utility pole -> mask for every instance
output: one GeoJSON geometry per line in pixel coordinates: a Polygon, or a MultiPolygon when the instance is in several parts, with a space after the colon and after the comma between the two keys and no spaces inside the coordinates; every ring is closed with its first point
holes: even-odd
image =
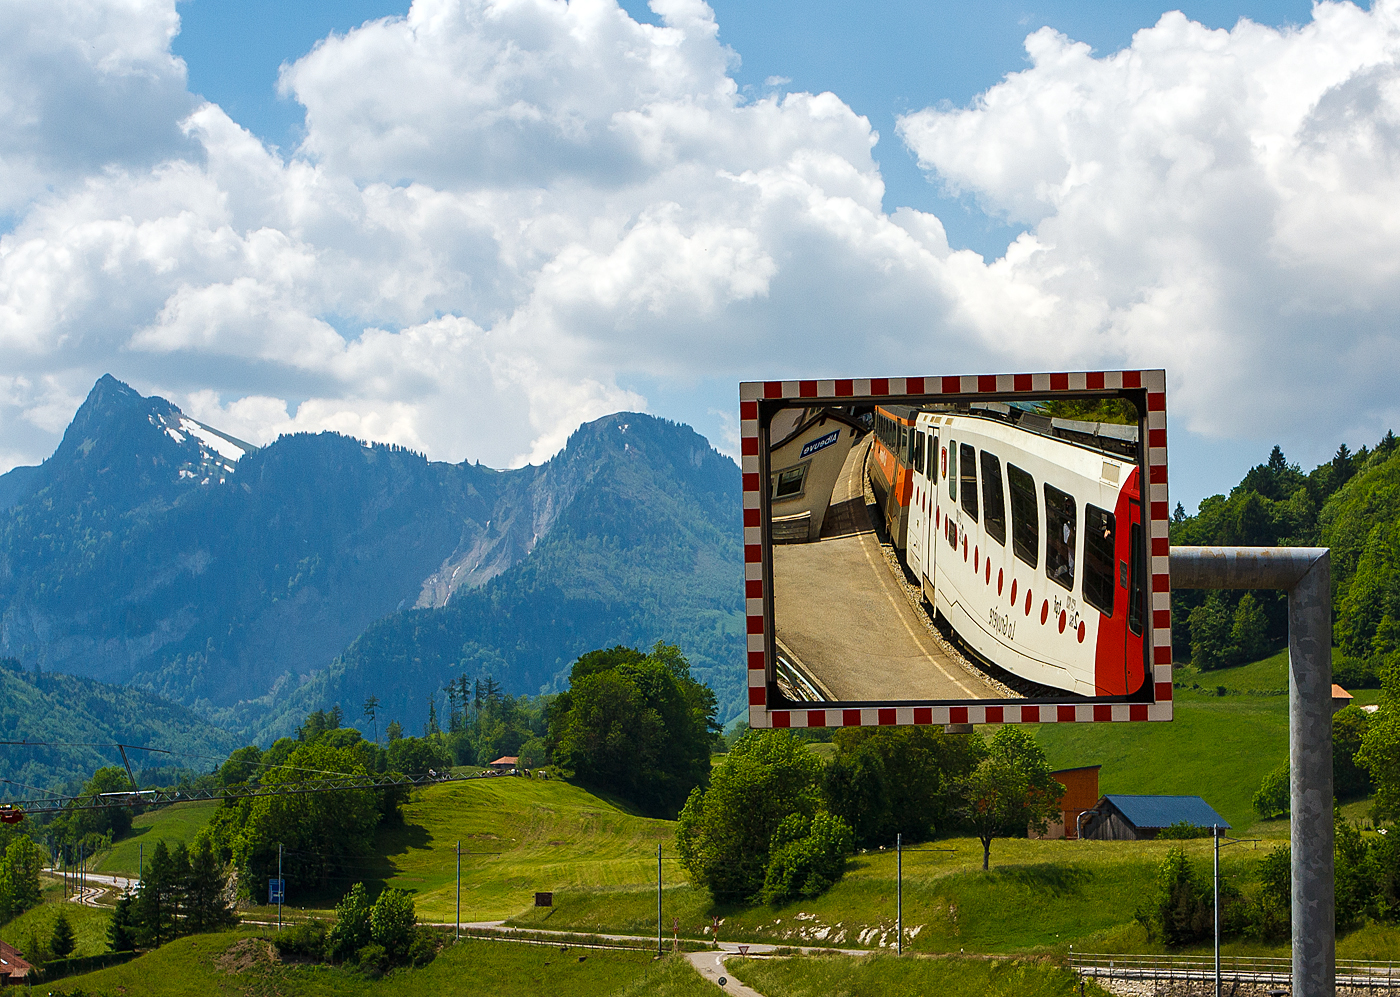
{"type": "Polygon", "coordinates": [[[903,938],[902,919],[902,833],[898,833],[896,841],[897,871],[897,954],[902,955],[903,938]]]}
{"type": "Polygon", "coordinates": [[[460,940],[461,913],[460,904],[460,876],[461,854],[460,841],[457,841],[456,846],[456,927],[454,940],[460,940]]]}
{"type": "Polygon", "coordinates": [[[662,910],[662,845],[658,843],[657,857],[658,861],[658,890],[657,894],[658,940],[658,956],[663,955],[663,933],[662,910]]]}
{"type": "Polygon", "coordinates": [[[1284,589],[1288,592],[1290,789],[1292,997],[1331,997],[1335,992],[1335,910],[1332,746],[1331,733],[1331,620],[1330,551],[1324,548],[1171,547],[1169,553],[1173,589],[1284,589]]]}
{"type": "Polygon", "coordinates": [[[282,930],[282,908],[284,900],[285,888],[285,882],[283,878],[283,845],[279,843],[278,886],[278,931],[282,930]]]}
{"type": "Polygon", "coordinates": [[[1218,824],[1212,826],[1212,833],[1214,848],[1214,961],[1215,983],[1215,997],[1221,997],[1220,940],[1221,936],[1220,917],[1220,847],[1219,834],[1220,830],[1218,824]]]}

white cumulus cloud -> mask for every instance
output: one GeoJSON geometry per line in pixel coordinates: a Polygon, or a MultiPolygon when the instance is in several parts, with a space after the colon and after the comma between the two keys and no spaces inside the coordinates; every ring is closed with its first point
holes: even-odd
{"type": "Polygon", "coordinates": [[[1281,30],[1248,23],[1214,32],[1173,13],[1103,58],[1047,28],[1027,38],[1030,63],[964,108],[923,110],[901,118],[898,133],[933,179],[1026,230],[997,260],[951,247],[939,218],[904,206],[886,213],[872,126],[833,93],[741,94],[711,9],[699,0],[653,0],[661,25],[638,24],[612,0],[416,0],[409,13],[328,37],[281,71],[280,91],[306,108],[303,144],[282,153],[186,90],[183,64],[169,50],[179,20],[173,0],[70,0],[0,9],[0,211],[14,220],[0,247],[0,467],[44,457],[92,380],[107,371],[177,401],[195,417],[257,444],[289,431],[326,429],[413,446],[436,458],[504,464],[546,459],[583,418],[657,404],[627,384],[762,377],[1167,365],[1174,411],[1202,434],[1284,435],[1331,444],[1342,433],[1377,434],[1393,417],[1400,293],[1396,170],[1400,125],[1400,0],[1317,6],[1310,24],[1281,30]]]}
{"type": "Polygon", "coordinates": [[[1335,445],[1337,434],[1359,431],[1367,442],[1395,417],[1400,249],[1400,5],[1378,1],[1369,12],[1349,4],[1319,3],[1310,24],[1282,31],[1242,21],[1232,30],[1209,30],[1174,12],[1135,35],[1130,47],[1103,58],[1047,27],[1026,39],[1031,68],[1010,76],[964,110],[924,110],[902,118],[898,129],[923,166],[949,188],[974,196],[987,211],[1029,228],[1005,259],[988,268],[1003,280],[1038,292],[1008,314],[973,313],[978,326],[1001,321],[1022,354],[1057,367],[1102,353],[1166,364],[1173,373],[1173,406],[1193,429],[1217,436],[1314,433],[1335,445]]]}

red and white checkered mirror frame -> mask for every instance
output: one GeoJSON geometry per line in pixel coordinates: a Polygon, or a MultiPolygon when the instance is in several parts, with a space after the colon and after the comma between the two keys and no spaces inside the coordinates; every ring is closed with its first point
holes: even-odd
{"type": "Polygon", "coordinates": [[[779,728],[953,724],[1166,721],[1172,720],[1172,675],[1167,468],[1166,371],[1159,369],[1117,371],[764,381],[739,383],[747,642],[747,680],[751,728],[779,728]],[[1151,626],[1147,629],[1154,701],[1101,703],[1076,701],[985,705],[863,705],[857,709],[793,708],[789,702],[770,710],[769,698],[774,672],[765,606],[770,592],[763,542],[763,489],[766,470],[760,451],[758,407],[761,400],[790,400],[813,405],[827,400],[835,404],[896,402],[915,397],[945,396],[950,400],[1006,399],[1022,393],[1039,398],[1136,389],[1146,393],[1147,485],[1143,511],[1149,548],[1151,626]]]}

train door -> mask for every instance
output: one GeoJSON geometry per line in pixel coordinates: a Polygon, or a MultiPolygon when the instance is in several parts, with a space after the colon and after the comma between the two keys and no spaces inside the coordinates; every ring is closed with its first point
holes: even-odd
{"type": "Polygon", "coordinates": [[[913,442],[910,465],[912,484],[908,517],[908,534],[906,552],[908,566],[917,579],[922,575],[927,532],[925,511],[928,497],[928,481],[926,472],[925,449],[926,434],[917,427],[911,431],[913,442]]]}
{"type": "Polygon", "coordinates": [[[1099,695],[1130,695],[1140,689],[1145,672],[1143,659],[1145,538],[1140,497],[1137,488],[1137,470],[1133,470],[1120,494],[1112,514],[1091,505],[1086,507],[1085,602],[1100,611],[1095,653],[1095,682],[1099,695]]]}
{"type": "Polygon", "coordinates": [[[922,513],[920,541],[921,545],[920,567],[915,571],[923,597],[930,606],[934,606],[935,574],[937,544],[939,463],[940,457],[939,438],[929,424],[925,442],[924,476],[922,494],[918,500],[922,513]]]}
{"type": "MultiPolygon", "coordinates": [[[[1141,688],[1146,674],[1143,633],[1147,616],[1145,583],[1146,541],[1142,517],[1142,505],[1139,496],[1132,494],[1128,503],[1130,522],[1130,559],[1126,636],[1124,652],[1126,668],[1125,693],[1130,695],[1141,688]]],[[[1137,472],[1135,469],[1128,485],[1135,491],[1137,472]]]]}

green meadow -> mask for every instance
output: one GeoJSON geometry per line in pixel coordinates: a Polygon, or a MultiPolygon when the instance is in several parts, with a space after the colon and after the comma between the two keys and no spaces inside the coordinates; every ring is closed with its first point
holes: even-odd
{"type": "Polygon", "coordinates": [[[140,994],[144,997],[186,997],[194,993],[238,993],[284,997],[354,997],[361,994],[382,997],[455,997],[467,991],[500,997],[697,997],[715,992],[683,958],[656,962],[650,955],[619,951],[567,949],[503,942],[464,941],[446,946],[435,960],[425,967],[396,970],[376,980],[350,969],[283,962],[260,933],[237,931],[183,938],[125,964],[56,982],[45,990],[56,995],[79,991],[91,994],[140,994]]]}
{"type": "Polygon", "coordinates": [[[137,877],[143,856],[148,859],[157,841],[164,839],[168,847],[173,848],[180,844],[191,845],[197,833],[207,825],[220,804],[214,801],[175,804],[138,815],[133,821],[131,830],[105,852],[99,855],[91,870],[98,873],[137,877]]]}
{"type": "Polygon", "coordinates": [[[830,995],[892,995],[936,994],[947,997],[1104,997],[1108,993],[1090,981],[1082,991],[1077,977],[1066,969],[1040,962],[957,959],[917,960],[897,959],[888,955],[858,958],[832,955],[787,958],[730,960],[727,964],[735,977],[769,997],[826,997],[830,995]]]}
{"type": "MultiPolygon", "coordinates": [[[[344,870],[332,893],[361,880],[374,891],[392,885],[412,892],[424,922],[450,923],[456,918],[456,845],[461,844],[461,920],[506,920],[515,927],[650,935],[656,931],[657,847],[661,848],[663,923],[668,936],[674,920],[682,937],[706,940],[717,916],[722,940],[887,950],[896,943],[894,852],[877,850],[854,856],[842,881],[817,900],[785,905],[719,905],[687,882],[674,848],[674,823],[640,816],[623,804],[558,780],[492,777],[415,790],[400,826],[380,830],[375,853],[344,870]],[[536,891],[553,892],[553,907],[533,907],[536,891]]],[[[1134,917],[1171,842],[1084,842],[999,839],[993,845],[991,871],[982,873],[980,843],[958,838],[917,845],[905,851],[903,893],[906,950],[926,955],[1058,956],[1073,947],[1112,952],[1154,952],[1134,917]]],[[[1175,720],[1168,724],[1045,725],[1034,730],[1055,768],[1100,763],[1102,792],[1200,794],[1232,824],[1235,837],[1250,839],[1221,854],[1226,878],[1252,881],[1252,866],[1288,835],[1287,821],[1257,822],[1249,802],[1263,775],[1287,758],[1286,654],[1250,664],[1203,674],[1179,668],[1175,720]]],[[[191,842],[217,805],[201,803],[168,807],[138,816],[132,831],[96,862],[97,871],[135,874],[138,847],[191,842]]],[[[789,981],[774,967],[764,992],[802,994],[827,987],[880,994],[881,963],[809,960],[804,983],[789,981]]],[[[281,968],[253,960],[285,993],[317,993],[322,985],[351,993],[368,982],[339,971],[281,968]]],[[[1343,958],[1393,958],[1400,954],[1400,931],[1369,925],[1339,940],[1343,958]]],[[[104,948],[106,912],[67,904],[84,955],[104,948]]],[[[21,945],[52,930],[53,902],[0,929],[0,937],[21,945]]],[[[327,895],[305,894],[290,882],[288,918],[329,915],[327,895]]],[[[588,985],[603,994],[631,985],[621,967],[634,956],[619,956],[622,962],[588,985]]],[[[976,985],[989,993],[1023,970],[1008,961],[976,985]]],[[[1210,867],[1210,841],[1181,842],[1203,872],[1210,867]]],[[[1284,948],[1232,941],[1225,950],[1241,954],[1282,953],[1284,948]]],[[[1364,824],[1369,804],[1359,800],[1343,807],[1345,817],[1364,824]]],[[[1035,992],[1056,993],[1054,981],[1037,977],[1035,992]]],[[[107,974],[136,973],[144,958],[107,974]]],[[[190,953],[213,940],[181,940],[190,953]]],[[[257,919],[272,912],[259,906],[244,914],[257,919]]]]}
{"type": "Polygon", "coordinates": [[[36,939],[45,946],[51,937],[60,912],[66,916],[74,931],[75,941],[74,957],[100,954],[109,950],[107,932],[110,921],[108,910],[64,902],[62,884],[55,880],[48,880],[44,883],[43,900],[40,906],[26,912],[0,926],[0,939],[26,952],[32,951],[31,940],[36,939]]]}

